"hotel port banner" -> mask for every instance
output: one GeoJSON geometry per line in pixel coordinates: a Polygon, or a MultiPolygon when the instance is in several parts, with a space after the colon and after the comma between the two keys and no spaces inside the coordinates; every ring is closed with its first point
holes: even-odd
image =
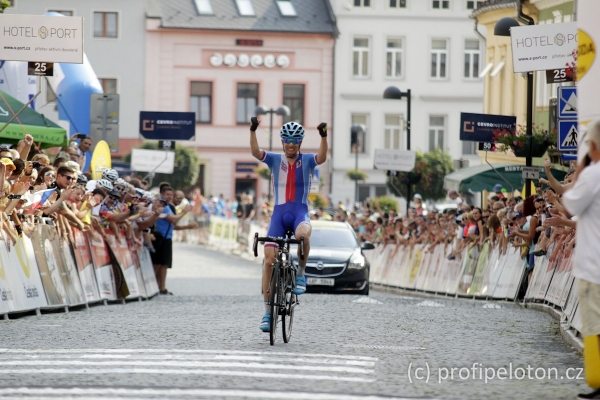
{"type": "Polygon", "coordinates": [[[48,305],[38,267],[35,257],[31,240],[24,234],[14,242],[9,238],[9,246],[0,246],[0,261],[7,273],[9,284],[12,288],[13,304],[14,307],[12,311],[23,311],[42,308],[48,305]]]}
{"type": "Polygon", "coordinates": [[[51,243],[47,240],[44,234],[47,228],[54,229],[54,227],[48,227],[44,225],[38,225],[33,232],[31,239],[33,245],[33,249],[47,300],[48,306],[55,306],[68,305],[68,299],[66,290],[63,281],[60,270],[55,260],[51,243]]]}
{"type": "Polygon", "coordinates": [[[110,300],[117,300],[117,292],[114,272],[109,251],[100,233],[91,230],[87,235],[89,246],[90,249],[100,296],[101,299],[110,300]]]}
{"type": "Polygon", "coordinates": [[[87,238],[83,232],[73,227],[73,245],[75,260],[85,298],[88,303],[100,301],[100,296],[96,280],[92,257],[87,238]]]}

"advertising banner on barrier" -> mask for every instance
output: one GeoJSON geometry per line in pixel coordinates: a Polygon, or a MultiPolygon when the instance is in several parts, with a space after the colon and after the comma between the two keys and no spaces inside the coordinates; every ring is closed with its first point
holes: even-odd
{"type": "Polygon", "coordinates": [[[93,230],[86,234],[90,249],[100,296],[101,299],[113,300],[117,300],[117,292],[115,278],[113,271],[113,267],[108,249],[101,235],[93,230]]]}
{"type": "Polygon", "coordinates": [[[128,239],[125,243],[126,247],[127,254],[130,259],[134,269],[140,296],[147,298],[148,297],[142,272],[137,253],[139,246],[128,239]]]}
{"type": "Polygon", "coordinates": [[[100,296],[96,280],[92,258],[88,242],[83,232],[74,228],[73,230],[74,242],[73,251],[84,295],[87,302],[95,302],[100,300],[100,296]]]}
{"type": "Polygon", "coordinates": [[[85,293],[80,280],[77,267],[68,241],[60,239],[53,243],[55,250],[58,255],[59,262],[62,261],[66,270],[67,271],[73,286],[73,296],[76,296],[75,303],[70,304],[84,304],[87,302],[85,293]]]}
{"type": "MultiPolygon", "coordinates": [[[[36,261],[37,263],[48,305],[51,306],[68,305],[68,298],[61,274],[61,271],[56,263],[51,245],[46,246],[46,239],[43,233],[45,230],[46,225],[38,225],[34,231],[31,238],[36,261]]],[[[49,229],[55,229],[52,225],[49,229]]]]}
{"type": "Polygon", "coordinates": [[[159,291],[158,285],[156,279],[149,250],[145,247],[143,247],[137,251],[139,263],[141,268],[141,272],[143,277],[146,294],[149,297],[156,295],[159,291]]]}
{"type": "Polygon", "coordinates": [[[12,291],[14,298],[14,311],[20,311],[36,309],[48,306],[38,267],[31,242],[27,235],[24,235],[18,238],[17,242],[7,248],[3,246],[0,249],[2,263],[9,268],[11,279],[9,279],[12,287],[12,291]]]}
{"type": "MultiPolygon", "coordinates": [[[[13,286],[10,281],[8,272],[9,272],[8,266],[0,258],[0,314],[4,314],[9,312],[15,310],[14,297],[12,291],[13,286]]],[[[10,240],[4,236],[6,236],[3,230],[0,230],[0,248],[6,248],[6,240],[10,240]]]]}
{"type": "Polygon", "coordinates": [[[41,225],[42,242],[47,260],[47,264],[54,264],[56,268],[60,271],[60,275],[67,299],[67,305],[77,305],[84,304],[85,300],[83,296],[83,292],[76,269],[72,266],[66,265],[62,255],[62,250],[59,237],[56,229],[48,225],[41,225]]]}
{"type": "Polygon", "coordinates": [[[136,269],[129,249],[125,238],[120,234],[116,235],[111,233],[106,236],[107,243],[114,255],[121,271],[127,284],[127,287],[129,291],[127,298],[138,298],[141,294],[136,274],[136,269]]]}

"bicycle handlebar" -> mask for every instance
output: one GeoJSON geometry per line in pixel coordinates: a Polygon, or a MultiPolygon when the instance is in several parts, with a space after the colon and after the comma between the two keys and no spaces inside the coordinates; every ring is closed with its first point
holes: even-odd
{"type": "Polygon", "coordinates": [[[260,242],[262,243],[269,242],[278,244],[280,247],[286,244],[299,244],[299,254],[300,258],[304,258],[303,252],[304,242],[304,238],[299,240],[290,238],[280,238],[265,236],[267,237],[259,237],[259,233],[255,233],[254,237],[253,250],[255,257],[258,257],[258,243],[260,242]]]}

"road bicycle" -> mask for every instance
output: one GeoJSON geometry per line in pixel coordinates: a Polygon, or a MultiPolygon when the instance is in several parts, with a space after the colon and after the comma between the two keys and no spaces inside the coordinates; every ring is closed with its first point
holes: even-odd
{"type": "Polygon", "coordinates": [[[299,253],[300,258],[304,258],[303,251],[304,238],[298,240],[293,238],[293,233],[288,231],[285,238],[277,237],[259,237],[258,233],[255,233],[254,240],[253,249],[255,257],[258,257],[258,243],[276,243],[278,247],[276,258],[272,270],[269,288],[268,299],[268,304],[270,308],[271,315],[270,338],[270,344],[274,345],[276,339],[277,325],[280,316],[281,318],[281,324],[284,343],[288,343],[291,337],[294,313],[295,307],[299,304],[297,296],[293,292],[295,285],[295,281],[297,268],[293,263],[290,256],[290,245],[295,244],[299,245],[300,252],[299,253]]]}

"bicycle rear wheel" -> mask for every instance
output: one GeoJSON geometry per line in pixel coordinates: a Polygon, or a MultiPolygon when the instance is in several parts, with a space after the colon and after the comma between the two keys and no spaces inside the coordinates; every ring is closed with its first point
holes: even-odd
{"type": "Polygon", "coordinates": [[[294,274],[291,269],[288,269],[285,274],[285,281],[283,286],[285,290],[284,295],[284,308],[282,318],[282,334],[284,342],[287,343],[290,341],[293,324],[294,310],[296,303],[296,295],[292,293],[293,286],[293,282],[295,278],[294,274]]]}
{"type": "Polygon", "coordinates": [[[279,263],[274,263],[271,277],[269,299],[270,305],[271,319],[271,323],[269,335],[270,339],[270,344],[274,346],[276,339],[276,335],[277,325],[279,310],[279,306],[278,304],[279,300],[278,296],[280,276],[279,263]]]}

